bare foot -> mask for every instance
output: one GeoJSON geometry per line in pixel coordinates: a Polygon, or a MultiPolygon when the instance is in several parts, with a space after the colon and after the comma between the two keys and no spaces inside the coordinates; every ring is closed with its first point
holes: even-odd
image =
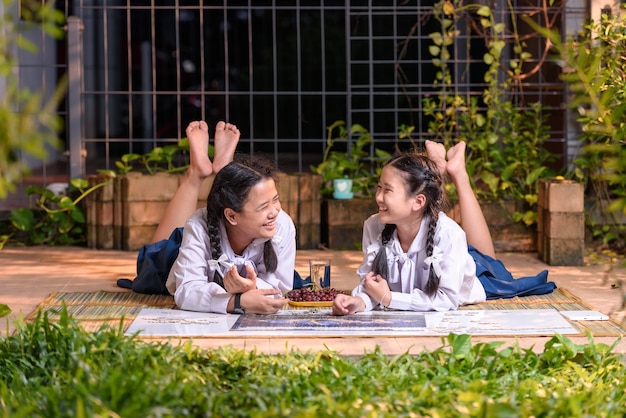
{"type": "Polygon", "coordinates": [[[213,165],[208,156],[209,135],[208,126],[205,121],[191,121],[186,129],[187,137],[189,141],[190,153],[190,165],[188,171],[189,175],[197,178],[201,180],[209,176],[213,173],[213,165]]]}
{"type": "Polygon", "coordinates": [[[222,168],[232,161],[234,156],[235,150],[240,137],[240,132],[236,126],[236,125],[221,121],[217,123],[215,132],[214,147],[215,152],[214,154],[213,168],[215,174],[222,168]]]}
{"type": "Polygon", "coordinates": [[[452,179],[456,178],[460,175],[467,174],[465,162],[465,152],[466,146],[465,142],[461,141],[452,147],[448,150],[447,154],[448,162],[447,160],[446,170],[452,179]]]}
{"type": "Polygon", "coordinates": [[[426,140],[425,145],[428,157],[434,162],[435,162],[442,176],[446,173],[446,155],[445,146],[441,143],[433,142],[435,141],[426,140]]]}

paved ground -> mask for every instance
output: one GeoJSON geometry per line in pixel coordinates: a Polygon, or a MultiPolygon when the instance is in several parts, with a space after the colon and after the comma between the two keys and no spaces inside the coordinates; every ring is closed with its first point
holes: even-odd
{"type": "MultiPolygon", "coordinates": [[[[30,313],[46,296],[55,291],[120,291],[115,282],[120,277],[134,278],[136,252],[93,250],[81,247],[38,247],[16,248],[11,247],[0,250],[0,303],[8,305],[13,311],[8,321],[8,332],[13,329],[13,317],[30,313]]],[[[622,282],[626,285],[626,267],[620,266],[621,262],[608,258],[598,261],[587,258],[588,265],[579,267],[548,266],[538,259],[536,254],[508,253],[498,255],[516,277],[534,274],[548,268],[550,279],[580,297],[595,309],[610,315],[617,320],[625,320],[622,305],[624,293],[617,285],[622,282]]],[[[202,347],[215,347],[227,345],[270,353],[278,353],[297,348],[303,351],[329,348],[346,355],[359,355],[378,347],[386,354],[398,354],[442,346],[442,337],[354,338],[333,338],[259,338],[195,339],[195,344],[202,347]]],[[[313,258],[330,258],[332,265],[332,286],[350,290],[357,282],[355,271],[361,259],[361,253],[354,251],[317,251],[305,250],[298,252],[296,268],[303,276],[308,276],[308,259],[313,258]]],[[[519,337],[520,346],[541,351],[549,338],[519,337]]],[[[508,344],[514,343],[516,338],[473,337],[473,341],[503,341],[508,344]]],[[[626,352],[626,341],[621,341],[616,347],[617,352],[626,352]]],[[[617,338],[598,338],[594,341],[612,344],[617,338]]],[[[587,338],[571,338],[576,342],[585,343],[587,338]]],[[[3,335],[7,329],[6,324],[2,329],[3,335]]]]}

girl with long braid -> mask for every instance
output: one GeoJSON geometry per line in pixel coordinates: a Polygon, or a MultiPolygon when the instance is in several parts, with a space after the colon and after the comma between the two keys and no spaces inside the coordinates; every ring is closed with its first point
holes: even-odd
{"type": "Polygon", "coordinates": [[[465,142],[460,142],[446,152],[443,144],[426,141],[427,155],[409,153],[394,157],[383,168],[376,193],[379,212],[365,221],[363,232],[364,259],[357,271],[362,280],[350,295],[338,294],[333,303],[333,314],[340,315],[385,308],[416,311],[438,311],[455,310],[461,305],[477,303],[489,299],[548,293],[556,287],[553,282],[547,282],[547,270],[536,276],[514,279],[501,262],[495,259],[495,251],[488,227],[472,188],[465,166],[465,142]],[[443,213],[444,193],[444,175],[448,175],[456,187],[459,200],[460,225],[443,213]]]}
{"type": "Polygon", "coordinates": [[[216,125],[214,162],[208,158],[209,133],[207,125],[203,120],[189,123],[186,131],[190,146],[190,165],[176,193],[170,202],[150,244],[141,249],[138,258],[138,274],[134,281],[117,281],[120,286],[129,287],[138,292],[173,294],[178,308],[185,310],[221,313],[249,313],[264,314],[275,313],[288,302],[281,294],[293,286],[296,247],[295,227],[291,218],[282,210],[276,186],[276,172],[272,164],[264,158],[235,156],[235,150],[240,134],[235,125],[221,122],[216,125]],[[207,207],[197,209],[197,203],[203,181],[212,174],[216,174],[207,199],[207,207]]]}

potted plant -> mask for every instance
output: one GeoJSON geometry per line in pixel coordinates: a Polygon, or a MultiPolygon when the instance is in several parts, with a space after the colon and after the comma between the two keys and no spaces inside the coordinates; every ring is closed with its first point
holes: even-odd
{"type": "Polygon", "coordinates": [[[349,199],[353,198],[354,194],[352,191],[353,183],[353,179],[346,177],[342,178],[337,178],[333,179],[333,199],[349,199]]]}
{"type": "Polygon", "coordinates": [[[375,148],[373,157],[369,156],[368,148],[374,142],[367,129],[358,124],[353,124],[348,131],[345,121],[339,120],[327,127],[326,149],[321,163],[316,166],[311,166],[312,173],[322,175],[322,183],[321,192],[324,197],[334,197],[340,199],[356,197],[373,197],[374,189],[384,162],[391,157],[388,152],[375,148]],[[338,150],[338,143],[345,143],[345,150],[338,150]]]}

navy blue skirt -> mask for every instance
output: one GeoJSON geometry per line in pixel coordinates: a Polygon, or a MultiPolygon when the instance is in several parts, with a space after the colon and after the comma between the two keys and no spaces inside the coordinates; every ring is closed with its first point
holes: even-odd
{"type": "Polygon", "coordinates": [[[487,299],[509,298],[517,296],[539,295],[551,293],[556,287],[555,283],[547,281],[548,271],[544,270],[535,276],[528,276],[515,279],[502,262],[480,252],[472,246],[468,246],[469,253],[475,261],[476,265],[476,272],[477,276],[484,288],[486,293],[487,299]]]}
{"type": "Polygon", "coordinates": [[[175,229],[172,233],[169,238],[151,244],[145,245],[140,249],[137,259],[137,275],[134,280],[126,279],[120,279],[116,282],[119,287],[128,288],[138,293],[153,294],[169,294],[165,285],[171,268],[178,255],[179,249],[182,241],[183,227],[175,229]]]}

